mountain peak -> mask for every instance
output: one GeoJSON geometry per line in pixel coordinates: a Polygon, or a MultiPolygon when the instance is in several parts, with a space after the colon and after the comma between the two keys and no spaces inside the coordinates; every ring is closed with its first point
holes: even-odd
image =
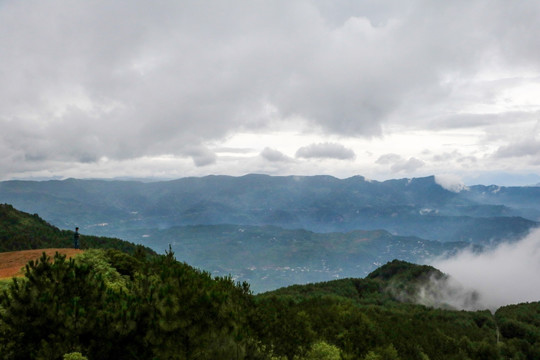
{"type": "Polygon", "coordinates": [[[375,280],[377,279],[387,281],[399,279],[402,280],[413,281],[426,279],[434,275],[437,277],[442,277],[445,275],[434,267],[426,265],[419,265],[400,260],[395,259],[380,267],[369,274],[366,278],[375,280]]]}

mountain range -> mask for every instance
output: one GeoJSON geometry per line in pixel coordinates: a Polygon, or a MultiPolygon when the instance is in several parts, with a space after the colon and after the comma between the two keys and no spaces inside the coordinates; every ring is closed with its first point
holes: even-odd
{"type": "Polygon", "coordinates": [[[350,276],[364,276],[379,265],[395,258],[418,262],[471,246],[478,250],[505,241],[513,241],[522,237],[538,225],[540,214],[540,187],[510,187],[488,186],[454,187],[442,186],[436,177],[372,181],[360,176],[343,179],[326,176],[294,176],[278,177],[252,174],[240,177],[212,176],[156,182],[91,180],[11,181],[0,182],[0,203],[10,203],[17,208],[30,213],[38,213],[47,221],[60,228],[72,229],[77,226],[86,234],[117,237],[148,246],[158,252],[164,252],[170,243],[179,259],[216,274],[229,273],[241,280],[249,280],[255,290],[262,291],[286,285],[350,276]]]}

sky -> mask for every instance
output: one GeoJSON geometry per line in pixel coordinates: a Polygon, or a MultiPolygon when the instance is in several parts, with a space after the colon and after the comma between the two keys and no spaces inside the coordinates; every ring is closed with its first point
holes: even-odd
{"type": "Polygon", "coordinates": [[[473,0],[440,1],[322,0],[231,1],[118,0],[114,1],[0,0],[0,180],[66,178],[144,178],[163,179],[220,174],[237,176],[252,173],[275,175],[331,175],[341,178],[358,175],[377,180],[435,175],[453,177],[466,184],[529,185],[540,182],[540,1],[473,0]]]}

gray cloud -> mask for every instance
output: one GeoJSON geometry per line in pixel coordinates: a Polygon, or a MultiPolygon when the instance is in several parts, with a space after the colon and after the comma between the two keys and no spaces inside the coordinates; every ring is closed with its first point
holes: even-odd
{"type": "Polygon", "coordinates": [[[400,155],[391,153],[380,156],[375,162],[378,164],[385,165],[392,164],[394,163],[403,161],[403,159],[400,155]]]}
{"type": "Polygon", "coordinates": [[[420,168],[424,166],[425,164],[423,161],[413,157],[412,157],[407,160],[393,164],[391,167],[391,171],[394,172],[403,172],[408,173],[413,172],[420,168]]]}
{"type": "Polygon", "coordinates": [[[418,169],[424,166],[425,164],[423,161],[413,157],[406,159],[401,156],[397,154],[390,153],[380,156],[375,162],[376,164],[385,165],[389,165],[391,172],[395,173],[402,172],[408,173],[413,172],[418,169]]]}
{"type": "Polygon", "coordinates": [[[521,157],[526,156],[536,156],[540,155],[540,141],[538,140],[529,138],[524,140],[520,142],[511,143],[511,144],[499,147],[499,148],[494,155],[497,158],[521,157]]]}
{"type": "MultiPolygon", "coordinates": [[[[453,162],[458,165],[464,168],[469,168],[467,167],[475,166],[478,162],[478,158],[473,155],[464,155],[457,150],[453,150],[455,151],[449,152],[439,153],[432,156],[431,159],[434,162],[442,163],[447,165],[453,162]]],[[[427,152],[426,155],[430,155],[427,152]]]]}
{"type": "Polygon", "coordinates": [[[353,150],[347,148],[340,144],[334,143],[320,143],[316,144],[313,144],[299,148],[295,155],[298,158],[324,158],[344,160],[349,160],[355,158],[355,154],[353,150]]]}
{"type": "MultiPolygon", "coordinates": [[[[482,128],[509,122],[513,123],[536,120],[540,114],[538,111],[527,112],[507,111],[508,112],[494,113],[482,113],[478,114],[466,113],[455,114],[448,116],[434,118],[431,125],[435,128],[448,128],[452,129],[467,128],[482,128]]],[[[479,102],[484,101],[479,98],[479,102]]]]}
{"type": "Polygon", "coordinates": [[[187,153],[192,159],[195,165],[199,167],[210,165],[215,163],[217,159],[216,154],[212,151],[204,147],[195,147],[188,150],[187,153]]]}
{"type": "MultiPolygon", "coordinates": [[[[272,127],[276,120],[303,119],[311,130],[340,135],[370,137],[382,134],[382,125],[397,117],[405,124],[424,108],[446,108],[447,103],[462,104],[454,88],[443,81],[449,75],[469,79],[483,69],[488,59],[504,68],[526,67],[532,71],[539,71],[540,42],[536,36],[540,31],[540,5],[530,1],[511,3],[504,1],[457,1],[441,3],[431,1],[330,3],[324,1],[230,2],[226,4],[203,1],[162,1],[150,4],[141,0],[110,2],[19,1],[7,0],[0,5],[0,33],[7,35],[0,38],[0,126],[0,143],[7,144],[7,151],[0,155],[1,171],[12,171],[18,167],[14,159],[31,162],[95,162],[102,158],[127,159],[164,154],[191,156],[191,149],[247,129],[261,132],[272,127]],[[276,110],[271,115],[264,110],[269,106],[276,110]]],[[[487,125],[488,118],[472,115],[456,120],[449,116],[428,123],[431,128],[463,126],[472,121],[479,126],[487,125]]],[[[462,100],[466,102],[488,102],[495,96],[486,87],[479,97],[462,100]]],[[[419,160],[411,158],[394,171],[406,171],[422,166],[419,160]]],[[[217,160],[211,156],[196,157],[196,164],[209,164],[217,160]]],[[[351,158],[351,153],[344,152],[332,157],[351,158]]]]}
{"type": "Polygon", "coordinates": [[[291,159],[279,151],[271,148],[266,147],[261,153],[260,155],[265,159],[271,162],[287,162],[291,161],[291,159]]]}
{"type": "Polygon", "coordinates": [[[454,152],[448,152],[434,155],[432,158],[433,161],[440,162],[447,162],[449,161],[464,157],[456,150],[452,151],[454,152]]]}

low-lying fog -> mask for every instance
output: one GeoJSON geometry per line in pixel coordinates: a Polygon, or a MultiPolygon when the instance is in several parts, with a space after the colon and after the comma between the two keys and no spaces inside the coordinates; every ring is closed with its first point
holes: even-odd
{"type": "MultiPolygon", "coordinates": [[[[450,289],[443,289],[443,293],[448,296],[445,302],[456,307],[469,310],[476,309],[489,309],[493,311],[502,306],[516,303],[540,301],[540,229],[536,229],[524,238],[517,242],[507,243],[502,243],[481,253],[475,253],[469,250],[465,250],[450,258],[442,258],[432,261],[433,266],[452,277],[456,281],[447,281],[444,286],[450,289]],[[473,289],[479,296],[471,303],[471,293],[473,289]]],[[[441,288],[441,283],[436,286],[441,288]]]]}

